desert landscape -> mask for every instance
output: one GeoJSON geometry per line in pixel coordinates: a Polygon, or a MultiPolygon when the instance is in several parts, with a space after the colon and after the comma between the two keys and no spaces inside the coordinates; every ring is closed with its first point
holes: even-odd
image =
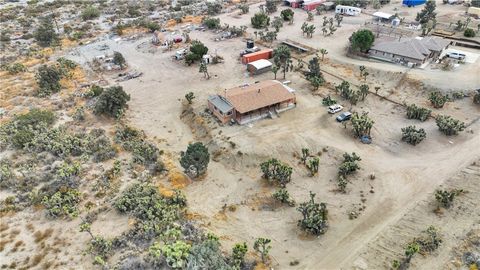
{"type": "Polygon", "coordinates": [[[0,182],[0,269],[441,269],[480,269],[480,18],[480,1],[402,1],[398,0],[280,1],[69,1],[1,1],[0,182]]]}

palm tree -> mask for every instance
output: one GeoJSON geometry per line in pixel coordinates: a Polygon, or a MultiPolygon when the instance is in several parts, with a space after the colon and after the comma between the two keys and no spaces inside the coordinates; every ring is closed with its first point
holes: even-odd
{"type": "Polygon", "coordinates": [[[321,50],[320,48],[320,52],[322,55],[322,62],[324,60],[324,56],[329,53],[328,52],[326,49],[322,48],[321,50]]]}

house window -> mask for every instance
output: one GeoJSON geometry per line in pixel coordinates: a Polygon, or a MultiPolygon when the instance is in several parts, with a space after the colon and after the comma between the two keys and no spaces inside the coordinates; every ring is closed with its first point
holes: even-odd
{"type": "Polygon", "coordinates": [[[218,109],[215,105],[214,108],[214,110],[218,111],[218,109]]]}
{"type": "Polygon", "coordinates": [[[232,115],[232,111],[228,111],[227,114],[228,115],[232,115]]]}

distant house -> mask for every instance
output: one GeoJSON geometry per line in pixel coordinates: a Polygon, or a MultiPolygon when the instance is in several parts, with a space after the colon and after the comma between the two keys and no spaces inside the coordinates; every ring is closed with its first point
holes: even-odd
{"type": "Polygon", "coordinates": [[[430,60],[438,58],[443,51],[450,45],[450,41],[439,37],[426,37],[424,38],[413,38],[400,41],[397,40],[393,41],[376,41],[374,45],[370,48],[369,53],[370,57],[373,58],[411,66],[421,65],[430,60]]]}
{"type": "Polygon", "coordinates": [[[383,12],[377,11],[379,12],[375,12],[371,15],[373,16],[373,20],[376,21],[384,23],[389,23],[395,16],[391,14],[383,12]]]}
{"type": "Polygon", "coordinates": [[[303,4],[304,0],[285,0],[284,3],[284,5],[289,6],[293,8],[300,8],[301,4],[303,4]]]}
{"type": "Polygon", "coordinates": [[[223,123],[234,121],[240,124],[244,124],[268,117],[273,117],[282,112],[296,107],[296,99],[294,90],[276,80],[268,80],[253,84],[236,87],[225,91],[223,95],[213,95],[208,98],[208,109],[223,123]]]}

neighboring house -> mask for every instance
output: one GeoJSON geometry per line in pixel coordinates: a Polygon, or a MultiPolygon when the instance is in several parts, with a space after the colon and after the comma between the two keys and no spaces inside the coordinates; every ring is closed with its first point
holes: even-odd
{"type": "Polygon", "coordinates": [[[395,17],[394,15],[387,13],[378,11],[372,14],[373,18],[373,20],[378,22],[385,23],[390,23],[392,19],[396,18],[395,17]]]}
{"type": "Polygon", "coordinates": [[[443,51],[450,45],[450,41],[439,37],[426,37],[424,38],[413,38],[400,41],[376,41],[374,45],[370,48],[369,53],[370,57],[373,58],[392,62],[410,66],[414,66],[421,65],[433,59],[437,59],[443,51]]]}
{"type": "Polygon", "coordinates": [[[293,8],[300,8],[301,4],[303,4],[304,0],[285,0],[284,3],[284,5],[289,6],[293,8]]]}
{"type": "Polygon", "coordinates": [[[250,75],[255,75],[263,73],[271,70],[272,66],[272,63],[269,61],[264,59],[260,59],[249,63],[247,65],[247,70],[249,71],[250,75]]]}
{"type": "Polygon", "coordinates": [[[234,121],[240,124],[244,124],[268,117],[274,117],[279,113],[296,107],[296,99],[294,90],[276,80],[268,80],[253,84],[236,87],[225,91],[224,95],[213,95],[208,98],[208,108],[223,124],[234,121]]]}

